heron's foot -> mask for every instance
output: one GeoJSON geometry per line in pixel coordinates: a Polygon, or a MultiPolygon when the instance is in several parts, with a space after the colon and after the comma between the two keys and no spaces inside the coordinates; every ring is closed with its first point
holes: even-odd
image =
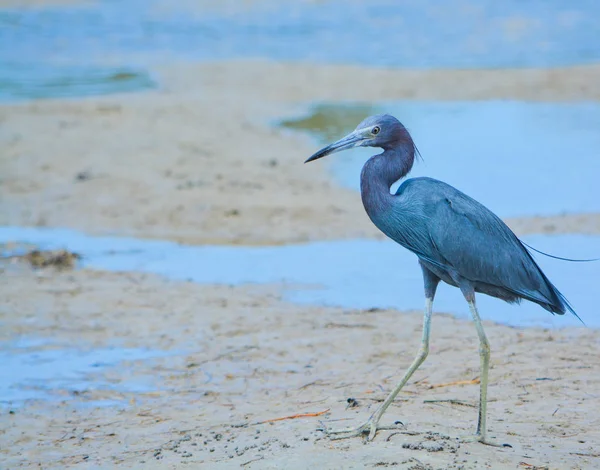
{"type": "Polygon", "coordinates": [[[357,427],[353,427],[338,429],[329,429],[322,423],[321,430],[332,440],[337,440],[362,436],[368,441],[372,441],[377,432],[381,430],[390,430],[403,429],[404,425],[398,420],[394,425],[382,426],[378,424],[378,419],[375,419],[373,416],[363,424],[357,427]]]}
{"type": "Polygon", "coordinates": [[[509,444],[505,443],[497,443],[492,441],[486,436],[479,433],[474,434],[476,435],[461,436],[459,440],[464,443],[478,442],[485,445],[502,448],[503,447],[513,447],[509,444]]]}

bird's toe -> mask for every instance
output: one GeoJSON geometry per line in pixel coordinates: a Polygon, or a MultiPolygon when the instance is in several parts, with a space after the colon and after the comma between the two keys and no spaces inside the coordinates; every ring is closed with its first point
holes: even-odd
{"type": "Polygon", "coordinates": [[[371,441],[375,438],[377,431],[384,430],[394,430],[403,428],[403,425],[383,426],[377,425],[379,424],[371,419],[357,427],[337,429],[330,429],[323,425],[320,429],[323,432],[332,440],[337,440],[361,436],[365,437],[366,441],[371,441]]]}

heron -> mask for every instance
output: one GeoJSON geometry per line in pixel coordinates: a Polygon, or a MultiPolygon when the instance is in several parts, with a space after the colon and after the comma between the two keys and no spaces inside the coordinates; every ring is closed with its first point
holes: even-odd
{"type": "Polygon", "coordinates": [[[409,132],[401,122],[389,114],[381,114],[367,117],[348,135],[316,152],[304,162],[311,162],[331,154],[356,147],[380,147],[383,152],[373,156],[363,166],[360,178],[361,198],[368,217],[381,232],[417,256],[424,280],[425,305],[421,343],[417,355],[398,384],[365,423],[357,427],[341,429],[323,429],[332,438],[365,436],[368,441],[374,438],[378,430],[390,428],[379,425],[382,417],[400,391],[428,356],[433,302],[440,281],[460,289],[468,305],[479,339],[480,371],[480,394],[476,434],[462,439],[499,447],[507,444],[498,444],[489,439],[487,433],[487,401],[490,348],[477,307],[475,294],[480,293],[501,299],[509,303],[518,303],[523,299],[536,303],[553,314],[563,315],[568,311],[577,316],[567,300],[545,275],[523,243],[500,218],[483,205],[447,183],[428,177],[407,178],[393,194],[390,187],[409,173],[419,152],[409,132]]]}

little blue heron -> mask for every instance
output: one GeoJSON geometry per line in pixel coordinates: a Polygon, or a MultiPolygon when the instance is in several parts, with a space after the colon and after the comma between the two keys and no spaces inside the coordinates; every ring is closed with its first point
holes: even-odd
{"type": "Polygon", "coordinates": [[[412,168],[417,150],[412,138],[406,128],[394,116],[384,114],[367,117],[352,133],[315,153],[306,162],[313,161],[339,151],[362,146],[383,148],[383,152],[370,158],[363,167],[361,174],[361,195],[364,207],[370,219],[385,235],[417,255],[423,274],[426,301],[421,345],[417,355],[400,382],[383,403],[364,424],[355,428],[324,431],[337,438],[365,435],[371,441],[380,427],[380,419],[400,391],[428,355],[432,306],[437,287],[440,281],[459,288],[468,303],[480,342],[480,395],[478,424],[475,436],[465,439],[498,446],[487,438],[486,417],[488,376],[490,348],[475,302],[475,292],[483,293],[514,304],[526,299],[555,314],[564,314],[567,310],[576,315],[566,299],[544,274],[523,244],[502,220],[483,205],[446,183],[427,177],[412,178],[403,182],[395,194],[390,193],[391,185],[406,176],[412,168]]]}

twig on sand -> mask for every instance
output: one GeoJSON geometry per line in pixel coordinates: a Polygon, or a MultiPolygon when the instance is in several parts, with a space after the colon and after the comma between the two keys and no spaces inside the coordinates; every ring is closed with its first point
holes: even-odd
{"type": "Polygon", "coordinates": [[[250,464],[251,463],[262,460],[265,458],[262,456],[259,457],[251,460],[250,460],[244,463],[240,464],[241,467],[243,467],[250,464]]]}
{"type": "Polygon", "coordinates": [[[435,400],[424,400],[424,403],[446,403],[464,406],[471,407],[476,407],[476,405],[459,400],[453,399],[439,399],[435,400]]]}
{"type": "Polygon", "coordinates": [[[277,418],[270,419],[261,421],[254,424],[263,424],[280,421],[285,420],[301,418],[310,417],[317,417],[322,415],[330,411],[330,408],[319,412],[305,413],[296,414],[277,418]]]}
{"type": "Polygon", "coordinates": [[[477,384],[481,383],[479,378],[474,378],[476,379],[468,380],[463,380],[446,383],[436,384],[432,384],[427,387],[430,389],[439,388],[458,385],[462,386],[463,385],[470,385],[477,384]]]}
{"type": "Polygon", "coordinates": [[[298,390],[302,390],[311,386],[320,385],[326,385],[326,383],[321,380],[316,380],[302,386],[298,388],[298,390]]]}
{"type": "Polygon", "coordinates": [[[223,353],[219,354],[211,359],[204,360],[200,362],[196,363],[192,363],[187,367],[194,367],[203,365],[210,362],[215,362],[228,357],[235,354],[248,351],[254,349],[258,349],[258,347],[253,345],[249,345],[239,348],[230,350],[223,353]]]}
{"type": "Polygon", "coordinates": [[[521,461],[523,462],[519,462],[519,466],[521,467],[525,467],[532,470],[548,470],[549,467],[545,466],[539,466],[525,462],[521,461]]]}
{"type": "Polygon", "coordinates": [[[392,433],[386,438],[386,442],[390,442],[391,438],[396,435],[402,434],[403,435],[407,435],[414,436],[423,434],[421,432],[411,431],[397,431],[392,433]]]}

